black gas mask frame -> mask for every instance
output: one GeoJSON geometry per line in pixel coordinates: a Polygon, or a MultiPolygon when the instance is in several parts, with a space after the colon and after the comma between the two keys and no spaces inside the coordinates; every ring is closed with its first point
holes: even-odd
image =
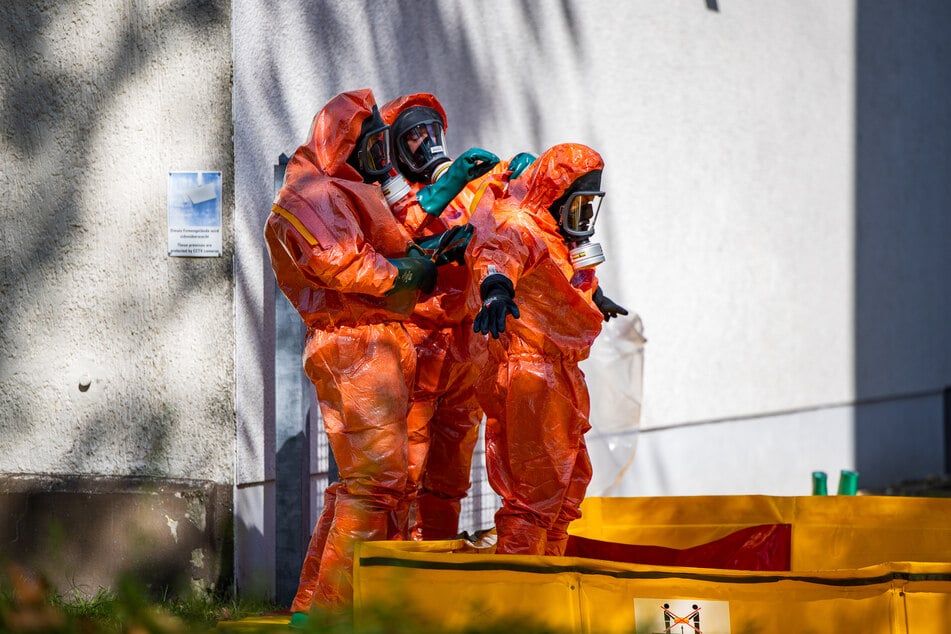
{"type": "Polygon", "coordinates": [[[392,166],[391,154],[390,127],[383,120],[376,105],[374,105],[370,116],[363,121],[357,143],[347,162],[358,171],[366,183],[379,182],[385,179],[392,166]]]}
{"type": "Polygon", "coordinates": [[[414,106],[400,113],[392,125],[396,159],[403,174],[411,181],[422,183],[429,183],[436,168],[441,164],[452,160],[445,154],[444,123],[442,117],[434,109],[422,106],[414,106]],[[416,148],[410,147],[410,143],[416,143],[416,148]]]}

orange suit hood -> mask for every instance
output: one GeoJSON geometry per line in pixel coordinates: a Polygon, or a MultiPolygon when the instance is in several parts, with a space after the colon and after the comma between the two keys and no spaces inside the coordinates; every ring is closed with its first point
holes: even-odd
{"type": "Polygon", "coordinates": [[[338,95],[329,101],[325,106],[313,119],[308,137],[309,141],[300,148],[288,166],[290,171],[295,160],[308,162],[314,165],[324,174],[354,180],[363,181],[358,172],[346,162],[353,151],[360,136],[362,122],[371,115],[375,102],[371,89],[360,89],[338,95]]]}
{"type": "MultiPolygon", "coordinates": [[[[522,177],[515,181],[525,187],[522,199],[522,207],[541,219],[554,219],[547,209],[565,193],[576,179],[592,171],[603,170],[604,164],[602,157],[593,149],[585,145],[573,143],[567,143],[554,146],[539,156],[522,177]]],[[[513,190],[514,195],[519,195],[513,190]]]]}
{"type": "Polygon", "coordinates": [[[383,119],[388,125],[392,125],[400,113],[409,108],[414,107],[426,107],[435,110],[440,116],[442,120],[444,129],[448,129],[448,121],[443,107],[435,95],[428,93],[415,93],[413,94],[400,96],[388,102],[380,108],[381,115],[383,119]]]}
{"type": "Polygon", "coordinates": [[[338,94],[314,117],[307,142],[298,148],[288,163],[283,186],[278,193],[265,227],[265,237],[278,284],[309,326],[356,325],[405,318],[411,313],[417,294],[405,292],[387,296],[398,271],[387,259],[403,257],[411,238],[389,210],[378,183],[364,183],[358,171],[347,163],[360,135],[362,122],[371,115],[375,101],[369,88],[338,94]]]}

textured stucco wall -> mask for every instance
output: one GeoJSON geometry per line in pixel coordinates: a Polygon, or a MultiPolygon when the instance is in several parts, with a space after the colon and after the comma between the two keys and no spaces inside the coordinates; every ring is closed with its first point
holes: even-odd
{"type": "Polygon", "coordinates": [[[2,248],[0,290],[0,474],[71,474],[152,476],[232,483],[234,444],[232,262],[232,184],[230,4],[213,0],[79,0],[72,2],[4,2],[0,11],[0,124],[2,248]],[[223,172],[223,257],[202,259],[167,257],[166,183],[169,170],[211,170],[223,172]]]}
{"type": "Polygon", "coordinates": [[[128,571],[157,594],[230,587],[232,578],[231,514],[235,435],[233,385],[233,153],[231,119],[230,4],[213,0],[79,1],[71,2],[5,2],[0,9],[0,192],[0,258],[0,557],[36,567],[63,592],[93,594],[128,571]],[[166,187],[169,170],[221,171],[223,183],[223,257],[208,260],[167,257],[166,187]]]}
{"type": "Polygon", "coordinates": [[[0,477],[0,557],[41,573],[61,594],[93,596],[128,575],[157,598],[206,591],[226,592],[233,587],[232,503],[233,493],[231,485],[197,481],[128,477],[60,476],[27,476],[0,477]]]}

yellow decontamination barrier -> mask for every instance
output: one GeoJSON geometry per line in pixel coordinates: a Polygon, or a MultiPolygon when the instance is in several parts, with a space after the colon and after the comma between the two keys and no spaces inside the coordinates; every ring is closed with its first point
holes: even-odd
{"type": "Polygon", "coordinates": [[[625,553],[626,561],[586,557],[503,556],[464,540],[429,542],[372,542],[358,545],[355,573],[356,615],[379,608],[398,611],[403,622],[419,622],[419,630],[452,631],[478,625],[483,632],[495,622],[503,632],[518,624],[522,630],[582,633],[695,634],[785,633],[944,634],[951,632],[951,499],[856,496],[810,497],[708,496],[647,498],[590,498],[583,504],[583,517],[569,528],[574,540],[586,545],[582,552],[625,553]],[[715,561],[722,568],[642,563],[642,557],[675,561],[715,561]]]}

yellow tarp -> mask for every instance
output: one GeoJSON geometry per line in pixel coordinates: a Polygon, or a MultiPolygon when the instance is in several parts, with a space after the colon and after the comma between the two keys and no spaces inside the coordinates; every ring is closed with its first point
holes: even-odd
{"type": "Polygon", "coordinates": [[[590,559],[493,555],[461,540],[434,542],[374,542],[359,545],[355,572],[356,611],[389,606],[400,611],[404,620],[418,620],[421,629],[455,629],[498,622],[526,621],[551,630],[567,632],[721,633],[776,632],[948,633],[951,625],[951,500],[939,499],[852,496],[783,498],[759,496],[668,498],[595,498],[585,501],[583,518],[571,526],[572,535],[621,543],[685,548],[707,543],[748,526],[774,523],[792,525],[792,570],[785,572],[756,572],[703,568],[645,566],[590,559]]]}

